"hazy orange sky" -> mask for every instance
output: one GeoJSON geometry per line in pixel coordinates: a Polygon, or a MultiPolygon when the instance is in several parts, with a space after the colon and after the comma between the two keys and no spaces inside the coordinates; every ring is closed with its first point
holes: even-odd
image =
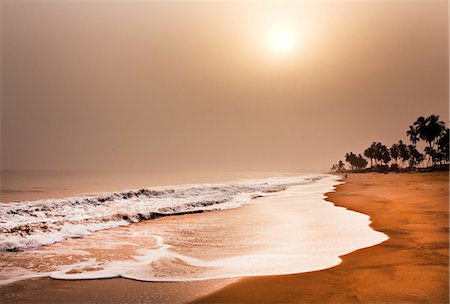
{"type": "Polygon", "coordinates": [[[1,20],[2,26],[1,164],[3,169],[124,170],[278,170],[326,170],[348,151],[360,152],[374,140],[390,144],[404,138],[407,127],[420,115],[438,114],[448,123],[448,12],[447,1],[217,2],[135,1],[41,1],[2,0],[1,20]],[[293,48],[281,54],[273,51],[271,42],[278,31],[287,36],[293,48]]]}

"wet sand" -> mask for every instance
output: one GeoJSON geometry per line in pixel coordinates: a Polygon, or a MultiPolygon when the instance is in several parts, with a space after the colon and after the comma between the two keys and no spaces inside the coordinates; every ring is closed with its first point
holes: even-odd
{"type": "Polygon", "coordinates": [[[120,279],[81,281],[62,281],[47,279],[27,280],[0,287],[0,303],[176,303],[194,301],[206,303],[242,303],[246,302],[273,303],[327,303],[387,303],[411,302],[418,303],[448,303],[448,175],[444,173],[436,174],[391,174],[387,175],[373,174],[350,175],[345,185],[338,186],[337,192],[329,194],[329,199],[337,205],[368,214],[372,217],[372,227],[389,235],[390,239],[383,244],[357,251],[344,256],[342,264],[330,269],[314,272],[294,275],[179,283],[151,283],[120,279]]]}
{"type": "Polygon", "coordinates": [[[198,303],[424,303],[449,303],[449,297],[449,217],[448,212],[449,186],[448,173],[434,173],[430,174],[369,174],[349,175],[346,184],[338,186],[337,192],[329,194],[329,200],[340,206],[370,215],[372,220],[372,227],[389,235],[389,240],[379,245],[354,252],[342,257],[343,262],[334,268],[296,275],[243,279],[195,302],[198,303]]]}

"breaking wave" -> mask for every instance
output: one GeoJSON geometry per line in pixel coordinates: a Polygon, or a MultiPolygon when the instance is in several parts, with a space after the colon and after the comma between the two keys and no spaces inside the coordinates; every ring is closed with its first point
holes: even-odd
{"type": "Polygon", "coordinates": [[[83,237],[97,231],[126,225],[163,216],[237,208],[247,203],[253,198],[284,190],[291,186],[312,183],[324,177],[324,175],[315,175],[311,176],[286,177],[252,180],[245,180],[222,184],[202,184],[182,186],[150,188],[109,193],[96,194],[65,198],[33,201],[25,201],[0,204],[0,251],[14,251],[18,249],[46,245],[58,242],[68,238],[83,237]]]}

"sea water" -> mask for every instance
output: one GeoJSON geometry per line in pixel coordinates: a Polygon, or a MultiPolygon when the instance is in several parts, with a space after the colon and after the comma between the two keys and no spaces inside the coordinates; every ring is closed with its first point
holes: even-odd
{"type": "Polygon", "coordinates": [[[385,234],[375,231],[370,226],[370,219],[367,215],[351,211],[326,201],[325,193],[332,191],[339,182],[338,177],[325,174],[294,175],[256,179],[248,179],[216,184],[196,184],[135,189],[116,192],[101,193],[63,198],[5,203],[0,205],[0,259],[2,266],[0,273],[0,283],[4,284],[23,279],[48,276],[57,279],[88,279],[120,277],[146,281],[187,281],[235,277],[301,273],[328,268],[340,264],[340,256],[359,249],[379,244],[388,238],[385,234]]]}

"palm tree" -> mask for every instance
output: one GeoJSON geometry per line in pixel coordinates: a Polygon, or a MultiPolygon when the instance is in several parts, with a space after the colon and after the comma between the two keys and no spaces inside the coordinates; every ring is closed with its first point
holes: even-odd
{"type": "Polygon", "coordinates": [[[343,161],[341,159],[338,163],[338,168],[339,172],[344,172],[345,170],[345,165],[343,161]]]}
{"type": "Polygon", "coordinates": [[[363,169],[367,166],[368,162],[361,154],[359,154],[356,159],[356,165],[359,169],[363,169]]]}
{"type": "Polygon", "coordinates": [[[408,147],[408,151],[410,156],[409,161],[409,168],[411,169],[423,162],[424,158],[424,155],[418,151],[416,147],[413,145],[409,145],[408,147]]]}
{"type": "Polygon", "coordinates": [[[399,155],[403,165],[404,165],[404,163],[410,159],[410,152],[407,147],[406,144],[403,143],[402,140],[399,140],[398,145],[399,155]]]}
{"type": "Polygon", "coordinates": [[[332,166],[330,170],[332,172],[343,172],[345,168],[345,164],[341,161],[340,161],[337,163],[332,165],[332,166]]]}
{"type": "MultiPolygon", "coordinates": [[[[436,154],[434,148],[437,139],[441,137],[442,134],[445,129],[445,123],[439,120],[439,115],[431,115],[425,119],[423,116],[419,117],[413,125],[414,129],[416,135],[413,136],[411,126],[407,133],[410,137],[410,139],[415,136],[429,144],[425,152],[429,155],[427,167],[431,159],[433,166],[435,165],[435,158],[436,154]]],[[[414,144],[413,140],[411,140],[414,144]]]]}
{"type": "Polygon", "coordinates": [[[391,157],[387,148],[385,147],[387,146],[383,146],[387,149],[385,150],[383,150],[382,159],[382,160],[385,165],[385,166],[389,166],[388,165],[391,160],[391,157]]]}
{"type": "Polygon", "coordinates": [[[438,150],[439,154],[440,152],[441,160],[448,163],[449,161],[449,142],[450,130],[448,127],[443,133],[439,139],[437,140],[438,150]]]}
{"type": "Polygon", "coordinates": [[[444,122],[439,120],[439,115],[432,115],[427,118],[427,125],[426,123],[427,128],[426,132],[426,136],[425,140],[429,143],[433,142],[441,136],[443,131],[445,131],[445,124],[444,122]]]}
{"type": "Polygon", "coordinates": [[[399,154],[399,150],[397,144],[393,144],[389,150],[391,158],[395,161],[395,165],[399,166],[397,161],[400,155],[399,154]]]}
{"type": "MultiPolygon", "coordinates": [[[[429,160],[431,159],[433,163],[433,167],[435,164],[437,151],[432,147],[428,146],[429,147],[425,147],[425,154],[429,156],[429,160]]],[[[428,160],[427,167],[429,162],[428,160]]]]}
{"type": "Polygon", "coordinates": [[[387,165],[391,159],[388,148],[384,145],[379,142],[375,144],[375,159],[381,163],[379,164],[383,164],[387,165]]]}
{"type": "Polygon", "coordinates": [[[427,118],[425,141],[429,144],[428,148],[428,153],[426,154],[430,155],[430,157],[432,161],[433,166],[435,166],[436,160],[435,161],[436,153],[434,146],[436,141],[441,135],[444,132],[445,128],[445,124],[443,121],[439,121],[439,115],[431,115],[431,116],[427,118]]]}
{"type": "Polygon", "coordinates": [[[364,151],[364,156],[368,158],[370,161],[370,165],[371,169],[373,166],[373,159],[375,159],[375,156],[376,142],[373,142],[370,147],[369,147],[365,150],[364,151]]]}
{"type": "Polygon", "coordinates": [[[426,130],[425,132],[426,126],[426,120],[423,116],[419,116],[421,117],[417,118],[416,122],[413,123],[413,127],[414,127],[416,133],[416,137],[419,139],[423,139],[425,136],[426,130]]]}
{"type": "Polygon", "coordinates": [[[353,171],[355,167],[354,162],[354,158],[357,156],[352,152],[345,154],[345,158],[346,162],[348,162],[352,171],[353,171]]]}
{"type": "MultiPolygon", "coordinates": [[[[377,166],[379,161],[381,163],[383,159],[383,145],[379,142],[375,144],[374,152],[374,156],[376,163],[377,166]]],[[[386,148],[385,145],[384,147],[386,148]]]]}
{"type": "Polygon", "coordinates": [[[363,169],[367,166],[368,162],[367,161],[361,154],[357,155],[355,153],[351,152],[350,153],[346,153],[345,158],[346,160],[350,165],[351,170],[353,171],[356,169],[363,169]]]}
{"type": "Polygon", "coordinates": [[[419,140],[418,133],[415,127],[413,126],[409,126],[409,130],[406,133],[413,145],[415,145],[418,141],[419,140]]]}

